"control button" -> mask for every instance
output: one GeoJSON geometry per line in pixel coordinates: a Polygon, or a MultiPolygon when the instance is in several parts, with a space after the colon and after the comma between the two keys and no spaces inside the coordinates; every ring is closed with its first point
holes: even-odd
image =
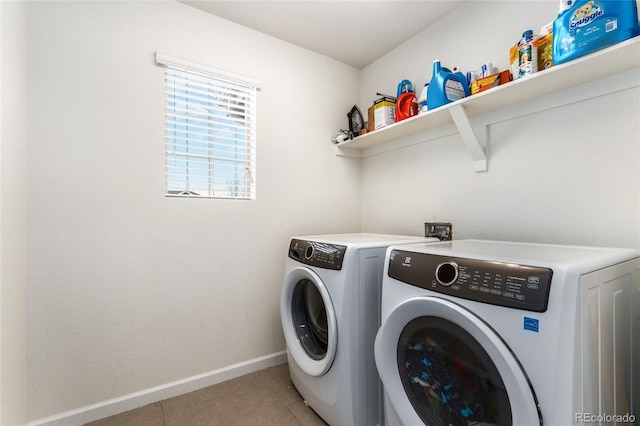
{"type": "Polygon", "coordinates": [[[314,251],[314,247],[311,245],[309,245],[305,251],[305,259],[310,260],[313,255],[314,251]]]}
{"type": "Polygon", "coordinates": [[[491,294],[497,295],[501,295],[502,294],[501,290],[497,289],[491,289],[491,294]]]}
{"type": "Polygon", "coordinates": [[[455,282],[458,276],[458,265],[453,262],[445,262],[437,266],[435,273],[435,275],[437,282],[444,286],[449,286],[455,282]]]}
{"type": "Polygon", "coordinates": [[[504,297],[513,298],[515,297],[515,294],[513,293],[507,292],[503,292],[502,294],[504,297]]]}
{"type": "Polygon", "coordinates": [[[475,291],[479,290],[479,287],[476,285],[470,285],[469,288],[471,290],[477,290],[475,291]]]}
{"type": "Polygon", "coordinates": [[[480,290],[481,292],[488,293],[490,292],[490,289],[486,287],[481,287],[480,290]]]}
{"type": "Polygon", "coordinates": [[[531,289],[536,290],[539,288],[538,284],[534,284],[531,283],[527,284],[527,288],[531,289]]]}
{"type": "Polygon", "coordinates": [[[450,288],[453,290],[460,290],[460,286],[456,285],[452,285],[450,288]]]}
{"type": "Polygon", "coordinates": [[[516,296],[515,294],[515,298],[518,300],[525,300],[525,296],[521,294],[517,294],[516,296]]]}
{"type": "Polygon", "coordinates": [[[528,277],[528,282],[532,284],[538,284],[540,281],[539,277],[535,276],[532,276],[528,277]]]}

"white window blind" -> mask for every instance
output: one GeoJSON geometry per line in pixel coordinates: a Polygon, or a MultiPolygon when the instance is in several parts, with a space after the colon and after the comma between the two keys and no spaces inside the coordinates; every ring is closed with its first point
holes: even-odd
{"type": "Polygon", "coordinates": [[[165,116],[166,134],[165,153],[166,195],[173,196],[247,199],[256,199],[256,93],[260,83],[254,80],[163,54],[156,53],[156,62],[165,67],[165,116]]]}

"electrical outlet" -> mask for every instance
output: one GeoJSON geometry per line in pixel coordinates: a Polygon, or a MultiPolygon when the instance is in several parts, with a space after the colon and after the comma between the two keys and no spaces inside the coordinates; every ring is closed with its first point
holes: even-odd
{"type": "Polygon", "coordinates": [[[427,222],[425,224],[425,237],[436,237],[443,241],[448,241],[452,240],[452,223],[436,222],[433,223],[427,222]]]}

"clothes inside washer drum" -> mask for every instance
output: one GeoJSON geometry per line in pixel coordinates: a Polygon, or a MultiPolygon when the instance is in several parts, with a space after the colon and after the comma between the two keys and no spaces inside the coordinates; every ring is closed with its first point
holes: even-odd
{"type": "Polygon", "coordinates": [[[510,406],[504,384],[495,366],[479,343],[464,330],[451,322],[437,317],[421,317],[415,319],[406,326],[400,338],[398,350],[398,363],[403,385],[414,408],[425,424],[466,426],[472,424],[495,425],[510,425],[512,421],[510,406]]]}

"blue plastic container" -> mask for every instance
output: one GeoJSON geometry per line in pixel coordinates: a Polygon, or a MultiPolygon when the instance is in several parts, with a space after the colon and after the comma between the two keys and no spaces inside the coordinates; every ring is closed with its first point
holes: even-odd
{"type": "Polygon", "coordinates": [[[398,98],[404,93],[411,92],[415,91],[413,89],[413,85],[410,80],[405,79],[401,81],[398,85],[397,89],[397,93],[396,97],[398,98]]]}
{"type": "Polygon", "coordinates": [[[604,0],[578,0],[568,9],[560,13],[553,26],[553,62],[557,65],[625,40],[638,35],[638,12],[635,0],[608,1],[604,0]]]}
{"type": "Polygon", "coordinates": [[[429,111],[441,106],[458,100],[470,95],[470,89],[465,75],[460,72],[453,72],[446,68],[442,67],[439,60],[435,60],[433,64],[433,74],[427,90],[427,104],[429,111]]]}

